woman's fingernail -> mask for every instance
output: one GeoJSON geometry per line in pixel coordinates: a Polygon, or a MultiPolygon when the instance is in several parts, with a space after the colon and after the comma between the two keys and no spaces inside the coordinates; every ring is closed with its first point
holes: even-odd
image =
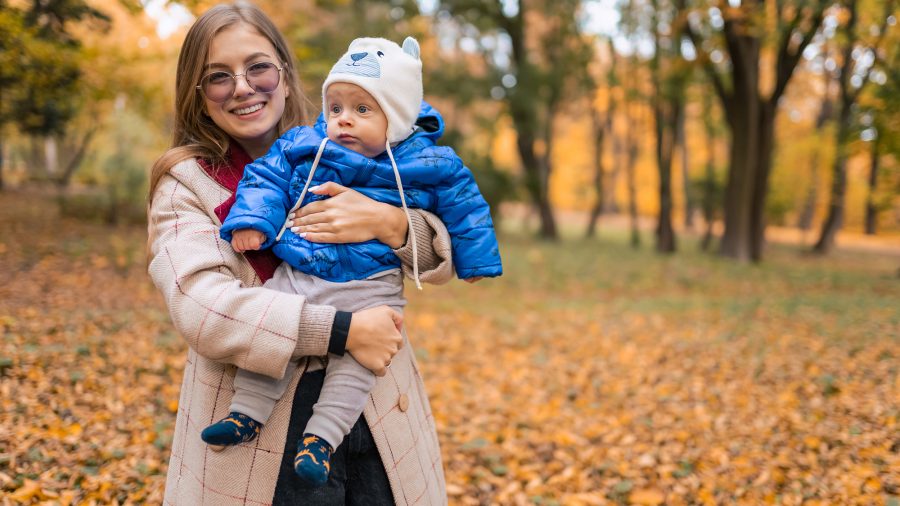
{"type": "Polygon", "coordinates": [[[320,185],[315,185],[317,186],[310,187],[309,190],[312,191],[318,191],[316,190],[320,189],[320,185]]]}
{"type": "Polygon", "coordinates": [[[291,220],[295,218],[295,213],[290,213],[287,218],[291,220]]]}
{"type": "Polygon", "coordinates": [[[306,238],[307,234],[306,232],[303,232],[297,235],[302,238],[306,238]]]}

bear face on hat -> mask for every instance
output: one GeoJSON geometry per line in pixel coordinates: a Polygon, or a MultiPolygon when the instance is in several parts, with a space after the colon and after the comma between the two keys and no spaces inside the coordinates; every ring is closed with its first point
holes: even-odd
{"type": "Polygon", "coordinates": [[[402,47],[391,41],[381,38],[359,38],[351,42],[347,51],[332,68],[323,85],[323,109],[328,108],[324,101],[328,87],[333,83],[342,82],[357,85],[369,93],[378,103],[387,118],[387,139],[389,143],[394,144],[408,137],[413,131],[423,98],[422,67],[419,44],[413,37],[406,37],[402,47]]]}

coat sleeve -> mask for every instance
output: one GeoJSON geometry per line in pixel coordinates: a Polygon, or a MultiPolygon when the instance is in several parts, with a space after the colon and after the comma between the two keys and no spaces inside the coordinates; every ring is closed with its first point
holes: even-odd
{"type": "MultiPolygon", "coordinates": [[[[427,283],[440,285],[450,281],[454,274],[450,236],[445,225],[435,214],[419,209],[410,209],[412,227],[409,231],[408,236],[415,234],[416,238],[420,281],[427,283]]],[[[402,262],[402,270],[407,278],[413,279],[414,275],[411,242],[408,238],[406,244],[401,248],[394,250],[402,262]]]]}
{"type": "Polygon", "coordinates": [[[490,208],[480,191],[471,172],[449,148],[444,148],[449,153],[444,155],[451,162],[443,176],[443,181],[436,189],[435,213],[446,226],[451,238],[453,262],[458,276],[462,279],[474,277],[494,277],[502,275],[502,266],[498,244],[490,213],[490,208]]]}
{"type": "Polygon", "coordinates": [[[236,200],[221,228],[220,234],[223,239],[230,242],[234,231],[244,229],[255,229],[265,234],[266,239],[260,249],[271,247],[287,216],[288,211],[294,203],[290,201],[289,187],[293,168],[293,158],[290,153],[293,136],[291,132],[275,142],[267,154],[245,167],[243,176],[236,190],[236,200]]]}
{"type": "Polygon", "coordinates": [[[326,355],[335,309],[329,306],[306,304],[303,297],[258,287],[245,286],[237,277],[246,260],[220,238],[217,220],[207,213],[195,193],[171,174],[161,180],[149,210],[148,223],[150,254],[149,274],[157,288],[162,292],[176,329],[197,353],[211,360],[232,364],[243,369],[277,378],[282,376],[290,359],[305,356],[326,355]]]}

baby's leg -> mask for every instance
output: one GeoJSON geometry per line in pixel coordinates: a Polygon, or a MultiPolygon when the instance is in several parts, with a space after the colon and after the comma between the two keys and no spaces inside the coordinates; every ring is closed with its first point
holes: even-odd
{"type": "Polygon", "coordinates": [[[348,353],[342,357],[330,355],[323,385],[317,402],[313,407],[313,414],[306,426],[303,437],[298,444],[298,450],[294,464],[296,474],[308,482],[321,485],[327,482],[330,469],[330,457],[356,422],[360,418],[376,379],[373,373],[361,365],[348,353]]]}
{"type": "Polygon", "coordinates": [[[276,403],[284,393],[295,369],[295,363],[288,364],[284,375],[280,380],[241,369],[236,372],[234,383],[235,392],[229,410],[229,415],[204,429],[201,434],[201,439],[211,445],[214,450],[220,450],[227,446],[252,441],[258,436],[262,425],[266,423],[272,412],[276,403]]]}
{"type": "Polygon", "coordinates": [[[313,413],[304,432],[316,435],[324,439],[334,448],[340,444],[361,415],[368,399],[369,394],[375,384],[376,377],[373,373],[358,363],[349,353],[342,356],[330,355],[323,385],[318,400],[313,408],[313,413]]]}
{"type": "Polygon", "coordinates": [[[237,370],[234,381],[235,394],[232,399],[230,411],[234,411],[246,414],[262,424],[266,423],[272,412],[276,403],[283,395],[289,383],[296,368],[296,362],[290,362],[282,378],[278,379],[241,369],[237,370]]]}

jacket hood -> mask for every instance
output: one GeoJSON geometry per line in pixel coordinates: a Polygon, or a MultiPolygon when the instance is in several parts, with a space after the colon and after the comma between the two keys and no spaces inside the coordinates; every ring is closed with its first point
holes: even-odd
{"type": "MultiPolygon", "coordinates": [[[[415,123],[418,128],[411,136],[401,142],[401,144],[413,138],[420,137],[424,137],[430,139],[434,144],[443,135],[445,128],[444,121],[440,113],[424,100],[421,103],[419,114],[415,123]]],[[[326,130],[327,125],[323,113],[320,113],[314,126],[315,130],[320,133],[323,137],[327,135],[326,130]]]]}

